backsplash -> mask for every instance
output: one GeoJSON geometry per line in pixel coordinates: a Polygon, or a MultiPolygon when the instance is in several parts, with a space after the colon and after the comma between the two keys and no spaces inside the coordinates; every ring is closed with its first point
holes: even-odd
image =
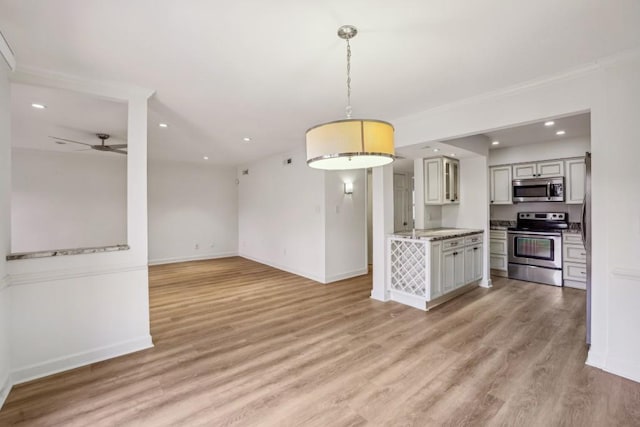
{"type": "Polygon", "coordinates": [[[582,205],[578,204],[569,204],[554,202],[535,202],[533,203],[518,203],[510,205],[490,205],[490,220],[495,220],[516,221],[518,212],[564,212],[568,213],[568,220],[572,223],[579,223],[581,219],[581,211],[582,205]]]}

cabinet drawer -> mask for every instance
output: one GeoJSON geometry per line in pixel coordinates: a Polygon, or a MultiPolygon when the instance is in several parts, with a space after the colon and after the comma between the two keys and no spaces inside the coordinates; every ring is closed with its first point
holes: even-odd
{"type": "Polygon", "coordinates": [[[586,263],[586,251],[583,245],[573,245],[565,244],[563,248],[563,258],[565,262],[586,263]]]}
{"type": "Polygon", "coordinates": [[[490,268],[493,269],[498,270],[507,271],[507,256],[505,255],[497,255],[491,254],[490,257],[490,268]]]}
{"type": "Polygon", "coordinates": [[[568,262],[565,262],[563,266],[563,278],[567,280],[582,281],[586,281],[586,275],[587,273],[585,264],[568,262]]]}
{"type": "Polygon", "coordinates": [[[507,231],[505,230],[490,230],[490,239],[493,240],[495,239],[506,240],[507,236],[507,231]]]}
{"type": "Polygon", "coordinates": [[[577,244],[581,245],[583,244],[582,239],[582,237],[580,233],[564,233],[563,236],[563,240],[565,243],[572,244],[577,244]]]}
{"type": "Polygon", "coordinates": [[[507,241],[505,240],[492,240],[494,239],[490,240],[490,254],[495,255],[493,254],[500,255],[507,255],[507,241]]]}
{"type": "Polygon", "coordinates": [[[445,240],[442,243],[442,250],[444,251],[450,249],[460,248],[464,246],[464,238],[459,238],[455,239],[451,239],[445,240]]]}
{"type": "Polygon", "coordinates": [[[476,234],[474,235],[466,236],[464,240],[464,244],[466,245],[470,245],[482,242],[483,240],[483,235],[481,234],[476,234]]]}

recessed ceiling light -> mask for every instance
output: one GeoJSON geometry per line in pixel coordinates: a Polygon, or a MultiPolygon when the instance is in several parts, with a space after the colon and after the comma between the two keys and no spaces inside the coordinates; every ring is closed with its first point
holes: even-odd
{"type": "Polygon", "coordinates": [[[497,141],[493,141],[492,144],[493,145],[499,145],[500,143],[500,142],[496,140],[497,141]]]}
{"type": "Polygon", "coordinates": [[[434,152],[438,152],[441,151],[437,148],[434,148],[433,150],[434,152]]]}
{"type": "Polygon", "coordinates": [[[243,140],[245,142],[250,142],[251,140],[251,138],[249,137],[244,137],[243,140]]]}
{"type": "Polygon", "coordinates": [[[556,123],[553,121],[548,121],[543,124],[548,127],[555,125],[554,124],[556,123]]]}
{"type": "Polygon", "coordinates": [[[210,158],[208,156],[204,156],[203,158],[204,160],[208,160],[210,158]]]}
{"type": "Polygon", "coordinates": [[[455,156],[457,154],[453,153],[450,153],[451,156],[455,156]]]}
{"type": "Polygon", "coordinates": [[[168,124],[164,123],[159,123],[159,127],[163,128],[167,128],[168,126],[168,124]]]}
{"type": "Polygon", "coordinates": [[[45,109],[46,107],[45,105],[36,103],[32,103],[31,105],[33,108],[40,109],[45,109]]]}
{"type": "Polygon", "coordinates": [[[560,130],[556,132],[556,135],[562,136],[560,135],[564,135],[567,133],[563,130],[560,130]]]}

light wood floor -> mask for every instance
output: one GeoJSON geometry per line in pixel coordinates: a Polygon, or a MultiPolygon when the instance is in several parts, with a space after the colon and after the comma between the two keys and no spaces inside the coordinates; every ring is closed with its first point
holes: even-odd
{"type": "Polygon", "coordinates": [[[0,415],[0,425],[181,425],[332,426],[355,425],[488,425],[589,426],[640,425],[640,384],[585,366],[584,291],[496,279],[493,290],[477,289],[426,313],[394,303],[381,303],[370,299],[371,276],[365,276],[325,286],[241,258],[150,267],[151,327],[155,348],[14,387],[0,415]]]}

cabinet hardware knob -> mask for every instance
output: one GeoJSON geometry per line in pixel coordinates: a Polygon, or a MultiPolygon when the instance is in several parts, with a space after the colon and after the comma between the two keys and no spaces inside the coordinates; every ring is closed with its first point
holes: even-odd
{"type": "Polygon", "coordinates": [[[584,275],[587,273],[582,271],[581,270],[580,274],[584,275]]]}
{"type": "Polygon", "coordinates": [[[478,250],[478,247],[474,247],[473,250],[476,251],[478,250]]]}
{"type": "Polygon", "coordinates": [[[581,253],[581,256],[586,256],[586,253],[581,253]]]}

